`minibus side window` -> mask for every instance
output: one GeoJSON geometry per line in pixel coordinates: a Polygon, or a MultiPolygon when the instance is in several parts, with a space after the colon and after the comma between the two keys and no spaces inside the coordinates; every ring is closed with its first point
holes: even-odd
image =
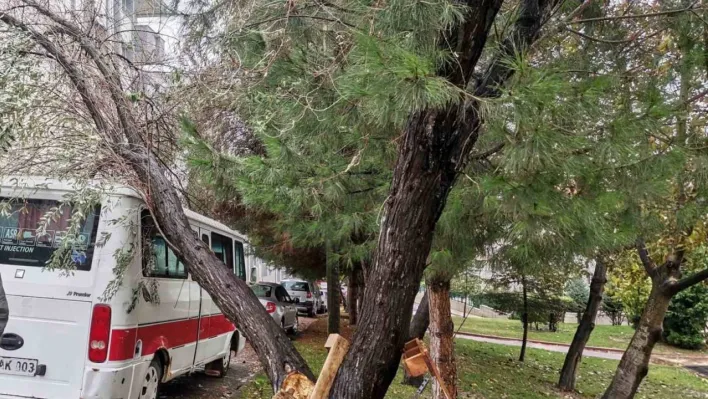
{"type": "Polygon", "coordinates": [[[212,232],[211,235],[211,246],[212,250],[215,254],[230,270],[234,271],[233,241],[231,238],[212,232]]]}
{"type": "Polygon", "coordinates": [[[241,242],[235,241],[235,259],[236,263],[235,274],[241,279],[245,281],[246,279],[245,263],[244,252],[244,246],[241,242]]]}
{"type": "Polygon", "coordinates": [[[187,271],[185,266],[168,246],[164,238],[156,234],[157,232],[154,222],[149,212],[143,211],[141,220],[142,222],[143,245],[148,247],[148,251],[143,251],[143,276],[148,277],[186,279],[187,271]],[[149,262],[151,258],[153,262],[151,266],[149,262]]]}

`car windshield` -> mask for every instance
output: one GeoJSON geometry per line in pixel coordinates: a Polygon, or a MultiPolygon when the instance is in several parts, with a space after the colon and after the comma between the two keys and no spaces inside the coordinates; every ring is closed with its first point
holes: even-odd
{"type": "Polygon", "coordinates": [[[257,297],[267,298],[271,298],[272,292],[272,288],[274,287],[263,285],[253,285],[252,287],[251,285],[251,290],[255,293],[257,297]]]}
{"type": "Polygon", "coordinates": [[[294,282],[290,281],[292,282],[283,282],[283,286],[287,289],[293,291],[300,291],[305,292],[309,291],[308,283],[306,282],[294,282]]]}

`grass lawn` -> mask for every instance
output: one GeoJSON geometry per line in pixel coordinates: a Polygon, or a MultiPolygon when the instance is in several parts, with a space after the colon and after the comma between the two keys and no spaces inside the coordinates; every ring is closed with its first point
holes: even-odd
{"type": "MultiPolygon", "coordinates": [[[[577,395],[564,395],[553,388],[564,359],[563,354],[533,349],[528,350],[526,363],[517,362],[518,348],[506,346],[459,340],[456,343],[456,350],[461,398],[522,398],[526,399],[547,398],[593,398],[602,393],[612,377],[618,361],[589,358],[584,359],[580,369],[577,395]]],[[[683,369],[665,366],[651,366],[649,375],[640,388],[637,398],[653,399],[670,398],[708,398],[708,380],[702,379],[683,369]]],[[[326,320],[319,320],[296,341],[296,345],[317,375],[323,363],[326,353],[323,347],[326,337],[326,320]]],[[[270,399],[273,394],[265,375],[260,375],[239,393],[241,398],[260,399],[270,399]]],[[[414,388],[400,385],[401,371],[386,396],[391,399],[407,399],[413,396],[414,388]]],[[[348,336],[351,331],[345,330],[342,335],[348,336]]],[[[423,397],[429,397],[429,389],[423,397]]]]}
{"type": "MultiPolygon", "coordinates": [[[[470,333],[522,339],[523,330],[521,322],[517,320],[483,318],[469,317],[463,325],[461,331],[470,333]]],[[[633,329],[629,326],[597,325],[591,335],[588,345],[600,347],[626,349],[634,333],[633,329]]],[[[577,323],[558,323],[558,332],[552,332],[545,330],[538,331],[530,327],[528,339],[570,344],[577,328],[577,323]]],[[[659,342],[654,349],[655,353],[697,354],[701,351],[690,351],[672,347],[659,342]]],[[[459,317],[453,317],[454,325],[459,326],[463,319],[459,317]]]]}

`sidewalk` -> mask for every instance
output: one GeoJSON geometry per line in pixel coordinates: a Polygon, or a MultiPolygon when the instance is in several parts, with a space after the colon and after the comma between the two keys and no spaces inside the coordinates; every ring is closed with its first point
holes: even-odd
{"type": "MultiPolygon", "coordinates": [[[[650,361],[655,364],[671,365],[680,367],[684,367],[705,378],[708,378],[708,356],[670,356],[653,354],[650,361]]],[[[456,338],[488,343],[520,347],[523,342],[519,339],[458,332],[456,338]]],[[[592,347],[586,347],[583,353],[583,357],[591,357],[615,360],[620,360],[624,354],[624,350],[614,348],[592,347]]],[[[569,345],[563,344],[532,340],[527,340],[527,347],[562,353],[567,353],[569,345]]]]}

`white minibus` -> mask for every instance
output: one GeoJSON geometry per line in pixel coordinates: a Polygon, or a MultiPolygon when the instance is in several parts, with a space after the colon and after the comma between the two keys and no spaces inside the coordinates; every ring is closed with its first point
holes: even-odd
{"type": "MultiPolygon", "coordinates": [[[[83,218],[80,227],[72,217],[76,201],[67,200],[77,189],[77,183],[30,177],[0,180],[0,270],[10,309],[10,319],[0,342],[0,398],[90,399],[156,399],[159,384],[202,368],[210,375],[225,375],[232,352],[243,349],[244,340],[200,286],[190,278],[189,271],[166,245],[139,196],[127,187],[101,188],[97,206],[83,218]],[[71,250],[66,252],[72,269],[45,267],[70,230],[73,234],[71,250]]],[[[246,253],[246,237],[218,222],[186,210],[192,229],[234,273],[245,280],[246,262],[253,262],[246,253]]]]}

